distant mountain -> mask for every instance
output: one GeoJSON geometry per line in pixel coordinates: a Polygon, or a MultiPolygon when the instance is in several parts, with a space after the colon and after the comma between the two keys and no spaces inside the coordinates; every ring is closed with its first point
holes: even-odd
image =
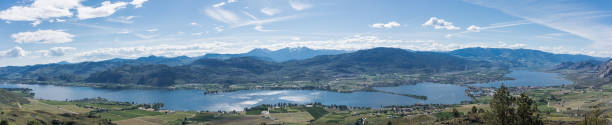
{"type": "Polygon", "coordinates": [[[86,81],[88,82],[109,83],[142,84],[160,86],[167,86],[175,84],[190,83],[198,83],[202,84],[213,83],[227,84],[248,83],[252,83],[270,81],[309,81],[328,80],[334,78],[341,78],[347,76],[355,76],[363,74],[381,74],[404,73],[408,74],[427,73],[437,73],[453,71],[459,71],[478,68],[485,68],[490,66],[489,62],[467,60],[443,53],[427,52],[412,52],[400,49],[392,48],[375,48],[355,52],[336,55],[325,55],[303,60],[295,60],[284,62],[273,62],[250,57],[238,57],[227,59],[216,59],[204,58],[197,60],[190,64],[173,67],[162,65],[128,65],[92,74],[86,81]]]}
{"type": "Polygon", "coordinates": [[[359,73],[376,73],[403,72],[401,73],[410,72],[440,72],[461,70],[488,65],[486,62],[472,61],[467,60],[443,53],[429,52],[416,52],[395,48],[372,48],[374,49],[361,50],[356,52],[337,55],[332,55],[318,56],[313,58],[300,61],[291,61],[284,64],[291,66],[301,66],[312,67],[316,70],[333,70],[338,72],[359,73]]]}
{"type": "Polygon", "coordinates": [[[87,77],[91,74],[97,72],[107,70],[111,68],[127,65],[145,65],[160,64],[172,66],[184,65],[192,62],[197,59],[184,56],[174,57],[170,57],[150,56],[148,57],[143,57],[135,59],[112,59],[103,61],[95,62],[68,63],[64,62],[49,64],[43,64],[28,66],[14,66],[4,67],[0,68],[0,78],[9,79],[27,79],[50,80],[75,81],[81,80],[87,77]]]}
{"type": "Polygon", "coordinates": [[[320,50],[316,50],[305,47],[301,47],[297,48],[285,48],[273,51],[266,49],[257,48],[252,50],[247,53],[237,54],[217,54],[213,53],[207,54],[202,58],[207,58],[226,59],[234,57],[245,57],[249,56],[256,57],[266,60],[278,62],[282,62],[292,60],[301,60],[310,58],[321,55],[333,55],[345,53],[349,51],[339,50],[326,50],[322,49],[320,50]]]}
{"type": "Polygon", "coordinates": [[[50,80],[73,81],[78,81],[86,79],[90,74],[111,69],[112,68],[121,67],[126,65],[133,66],[156,65],[166,65],[171,67],[189,64],[199,59],[204,58],[227,59],[234,57],[245,57],[249,56],[260,60],[277,61],[296,60],[310,58],[319,55],[328,55],[333,54],[346,53],[346,51],[334,50],[315,50],[303,47],[301,48],[286,48],[275,51],[271,51],[266,49],[255,49],[247,53],[239,54],[206,54],[205,56],[193,57],[182,56],[174,57],[151,56],[134,59],[113,59],[95,62],[87,62],[73,63],[63,62],[48,64],[44,64],[28,66],[18,66],[0,67],[0,78],[9,79],[27,79],[50,80]]]}
{"type": "Polygon", "coordinates": [[[466,48],[464,49],[455,50],[450,52],[451,55],[454,55],[468,59],[475,60],[487,61],[495,63],[509,66],[515,68],[551,68],[554,66],[563,62],[575,62],[591,60],[595,60],[602,61],[607,59],[582,55],[560,54],[555,54],[541,51],[537,50],[523,49],[517,49],[495,48],[466,48]]]}

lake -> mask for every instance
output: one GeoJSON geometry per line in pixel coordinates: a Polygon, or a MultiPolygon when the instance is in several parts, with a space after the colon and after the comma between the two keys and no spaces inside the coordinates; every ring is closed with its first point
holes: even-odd
{"type": "Polygon", "coordinates": [[[559,74],[555,73],[537,72],[520,70],[516,70],[506,75],[508,77],[515,78],[515,80],[508,80],[492,82],[487,83],[475,84],[471,84],[471,86],[482,87],[493,87],[497,88],[497,87],[501,86],[502,82],[506,87],[517,87],[540,86],[555,86],[568,85],[573,84],[573,82],[563,79],[559,74]]]}
{"type": "MultiPolygon", "coordinates": [[[[362,92],[344,93],[316,90],[248,90],[204,95],[202,90],[177,90],[155,89],[106,89],[82,87],[44,85],[10,84],[0,84],[0,88],[31,88],[35,94],[35,98],[43,99],[58,100],[90,98],[99,97],[106,98],[110,100],[118,101],[142,103],[149,103],[160,102],[165,104],[164,109],[179,110],[198,110],[202,111],[206,110],[213,111],[221,110],[230,111],[235,110],[239,111],[245,108],[261,104],[273,104],[281,102],[295,103],[302,104],[314,102],[320,102],[324,104],[332,104],[352,106],[373,107],[378,107],[388,105],[409,105],[417,103],[435,103],[452,104],[471,99],[463,94],[464,87],[449,85],[427,83],[415,85],[413,89],[426,88],[432,91],[428,93],[418,93],[427,96],[440,96],[434,91],[443,91],[436,88],[447,90],[450,89],[457,89],[455,94],[461,98],[443,96],[443,99],[438,98],[434,98],[426,100],[421,100],[399,95],[371,92],[362,92]],[[444,88],[439,86],[445,86],[450,88],[444,88]]],[[[402,86],[402,88],[411,88],[411,86],[402,86]]]]}
{"type": "MultiPolygon", "coordinates": [[[[422,83],[414,85],[405,85],[394,87],[376,87],[375,89],[394,92],[427,96],[428,100],[421,100],[399,95],[374,92],[362,92],[344,93],[316,90],[247,90],[205,95],[202,90],[178,90],[156,89],[108,89],[84,87],[46,85],[10,84],[0,84],[0,88],[31,88],[35,94],[35,98],[41,99],[58,100],[70,100],[100,97],[115,101],[142,103],[151,103],[160,102],[165,104],[164,109],[177,110],[184,110],[215,111],[219,110],[230,111],[234,110],[239,111],[245,108],[261,104],[273,104],[281,102],[302,104],[314,102],[320,102],[324,104],[330,104],[365,107],[379,107],[389,105],[410,105],[418,103],[427,104],[455,104],[472,99],[464,94],[466,87],[457,85],[430,83],[422,83]]],[[[510,81],[505,81],[506,85],[513,86],[561,85],[564,82],[559,82],[558,75],[552,74],[536,72],[520,71],[515,71],[508,75],[517,79],[510,81]],[[529,83],[524,85],[521,81],[529,83]]],[[[482,84],[472,84],[475,86],[494,86],[502,82],[493,82],[482,84]]]]}

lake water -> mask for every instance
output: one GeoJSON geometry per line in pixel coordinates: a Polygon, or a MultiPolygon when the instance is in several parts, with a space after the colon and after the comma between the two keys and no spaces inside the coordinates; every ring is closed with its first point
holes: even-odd
{"type": "MultiPolygon", "coordinates": [[[[69,100],[100,97],[115,101],[142,103],[151,103],[160,102],[165,104],[164,109],[177,110],[203,110],[215,111],[219,110],[230,111],[235,110],[239,111],[245,108],[261,104],[273,104],[281,102],[295,103],[302,104],[314,102],[320,102],[324,104],[331,104],[352,106],[373,107],[379,107],[389,105],[409,105],[417,103],[427,104],[431,103],[436,104],[455,104],[472,99],[464,94],[467,87],[447,84],[423,83],[414,85],[405,85],[394,87],[376,87],[375,89],[394,92],[427,96],[428,100],[421,100],[399,95],[373,92],[362,92],[344,93],[316,90],[248,90],[206,95],[200,90],[177,90],[155,89],[107,89],[83,87],[45,85],[9,84],[0,84],[0,88],[31,88],[35,94],[35,98],[55,100],[69,100]]],[[[503,82],[510,86],[562,85],[559,83],[569,83],[567,82],[559,82],[558,78],[555,74],[521,71],[516,71],[508,75],[518,80],[503,82]],[[530,83],[525,84],[520,81],[530,83]]],[[[499,82],[493,82],[484,84],[474,84],[474,86],[496,86],[499,82]]]]}
{"type": "Polygon", "coordinates": [[[540,86],[554,86],[569,85],[573,83],[573,82],[563,79],[559,74],[555,73],[536,72],[530,71],[517,70],[510,73],[505,76],[515,78],[515,80],[508,80],[493,82],[478,84],[471,84],[471,86],[484,87],[493,87],[497,88],[497,87],[501,86],[502,82],[506,87],[517,87],[540,86]]]}
{"type": "Polygon", "coordinates": [[[332,104],[354,106],[377,107],[388,105],[409,105],[417,103],[439,103],[448,104],[457,103],[471,99],[462,93],[465,88],[457,86],[428,83],[411,86],[403,86],[400,88],[415,89],[428,89],[432,92],[424,92],[427,90],[421,90],[425,93],[416,93],[422,95],[436,97],[428,100],[421,100],[399,95],[371,92],[363,92],[343,93],[315,90],[248,90],[206,95],[200,90],[177,90],[155,89],[104,89],[84,87],[41,85],[13,84],[0,84],[0,88],[31,88],[35,94],[35,98],[43,99],[58,100],[90,98],[99,97],[106,98],[110,100],[141,103],[148,103],[161,102],[165,104],[165,109],[178,110],[206,110],[213,111],[222,110],[229,111],[236,110],[238,111],[248,107],[260,104],[273,104],[281,102],[286,102],[302,104],[314,102],[320,102],[324,104],[332,104]],[[435,91],[445,91],[449,89],[456,89],[453,94],[461,98],[446,96],[441,96],[435,91]]]}

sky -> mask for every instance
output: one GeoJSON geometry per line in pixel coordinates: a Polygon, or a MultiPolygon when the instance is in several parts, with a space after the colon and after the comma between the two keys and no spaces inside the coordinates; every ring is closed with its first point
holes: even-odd
{"type": "Polygon", "coordinates": [[[97,61],[115,58],[135,58],[153,55],[170,57],[179,56],[201,56],[207,53],[243,53],[255,48],[264,48],[275,50],[287,47],[306,47],[317,49],[357,50],[378,47],[391,47],[422,51],[449,51],[462,48],[475,47],[526,49],[533,49],[556,53],[573,54],[581,54],[612,58],[612,0],[550,0],[542,1],[520,0],[413,0],[406,1],[390,0],[109,0],[1,0],[0,5],[0,66],[16,66],[51,63],[63,61],[72,62],[97,61]]]}

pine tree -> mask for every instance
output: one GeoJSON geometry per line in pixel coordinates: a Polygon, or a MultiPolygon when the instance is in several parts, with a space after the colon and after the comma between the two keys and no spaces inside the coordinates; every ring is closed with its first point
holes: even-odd
{"type": "Polygon", "coordinates": [[[491,99],[490,105],[493,115],[493,122],[502,125],[513,125],[514,119],[513,121],[514,111],[512,105],[514,102],[514,100],[510,95],[506,87],[502,84],[500,88],[498,89],[494,95],[492,101],[491,99]]]}
{"type": "Polygon", "coordinates": [[[595,110],[590,112],[584,115],[583,121],[581,121],[576,125],[606,125],[608,124],[608,120],[606,119],[601,117],[601,115],[605,112],[598,109],[595,110]]]}
{"type": "Polygon", "coordinates": [[[456,108],[453,108],[452,113],[453,117],[456,118],[460,117],[460,114],[456,108]]]}
{"type": "Polygon", "coordinates": [[[516,122],[517,123],[521,125],[538,125],[543,124],[537,113],[538,113],[537,106],[535,105],[535,101],[527,96],[527,95],[523,93],[516,100],[518,107],[516,110],[517,115],[516,122]]]}
{"type": "Polygon", "coordinates": [[[523,92],[519,97],[514,97],[510,95],[506,87],[502,83],[502,85],[497,91],[494,95],[493,99],[491,101],[490,105],[492,112],[493,117],[491,122],[494,124],[507,125],[542,125],[543,123],[538,113],[537,106],[534,100],[530,98],[523,92]]]}
{"type": "Polygon", "coordinates": [[[478,113],[478,108],[477,110],[476,106],[473,106],[471,110],[471,113],[474,114],[478,113]]]}

